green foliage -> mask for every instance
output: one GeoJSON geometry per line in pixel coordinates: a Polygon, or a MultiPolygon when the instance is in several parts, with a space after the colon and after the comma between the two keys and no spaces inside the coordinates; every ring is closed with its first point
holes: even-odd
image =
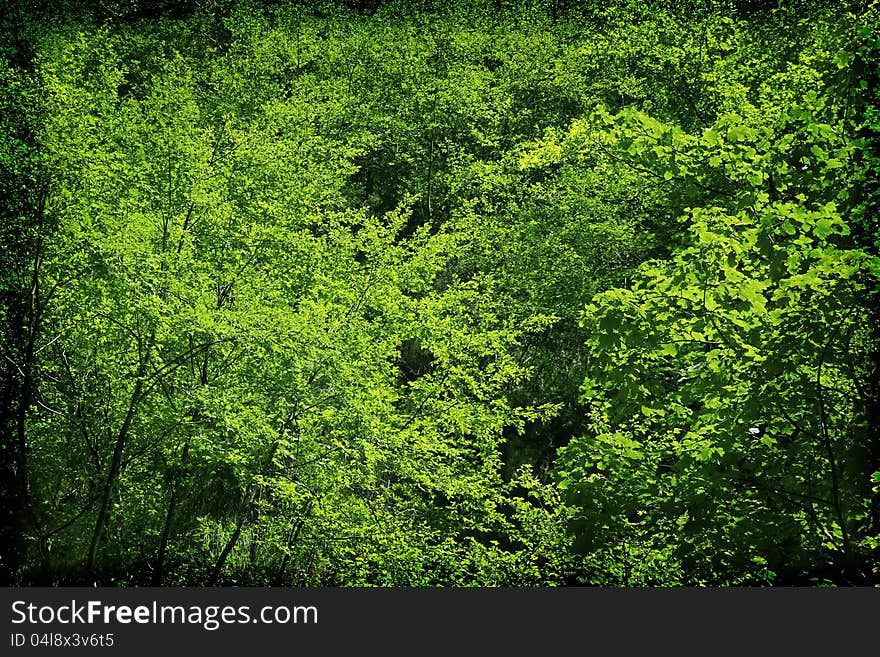
{"type": "Polygon", "coordinates": [[[5,294],[35,320],[8,357],[18,415],[28,511],[18,581],[36,583],[434,586],[704,584],[873,581],[880,527],[877,487],[876,250],[876,37],[869,17],[817,2],[766,9],[728,2],[658,3],[207,2],[179,4],[126,1],[57,9],[35,40],[32,75],[4,68],[1,165],[18,222],[4,223],[4,236],[20,228],[26,248],[3,252],[5,294]]]}
{"type": "MultiPolygon", "coordinates": [[[[103,30],[58,34],[45,44],[40,62],[47,122],[40,139],[55,178],[47,212],[59,222],[43,266],[44,286],[54,291],[45,311],[38,406],[30,419],[38,523],[35,535],[51,536],[51,557],[43,554],[41,569],[59,578],[91,576],[127,584],[151,576],[165,582],[368,583],[446,582],[559,582],[563,571],[536,571],[530,558],[564,565],[546,538],[521,524],[524,513],[534,522],[556,512],[518,503],[501,475],[500,448],[506,432],[546,413],[541,407],[510,401],[507,391],[530,371],[515,358],[524,319],[504,313],[494,275],[449,276],[449,261],[468,239],[453,225],[430,221],[431,166],[412,175],[417,186],[375,204],[354,199],[358,162],[382,143],[382,113],[395,111],[382,97],[371,121],[355,129],[341,128],[360,119],[351,77],[361,73],[344,40],[303,54],[295,39],[315,39],[239,17],[229,23],[239,36],[227,54],[205,61],[168,48],[161,58],[136,59],[163,46],[159,35],[103,30]],[[293,63],[275,60],[279,52],[304,59],[296,92],[277,73],[293,63]]],[[[412,134],[410,152],[430,158],[443,124],[412,134]]],[[[435,101],[430,94],[411,98],[415,110],[435,101]]],[[[550,495],[547,485],[530,480],[538,495],[550,495]]],[[[369,176],[386,176],[368,161],[369,176]]]]}
{"type": "MultiPolygon", "coordinates": [[[[865,142],[855,136],[846,116],[830,124],[823,119],[836,116],[829,99],[806,93],[804,102],[781,109],[773,93],[757,108],[758,116],[771,114],[773,123],[752,125],[740,116],[723,117],[697,138],[637,113],[598,114],[592,122],[604,127],[605,146],[653,176],[661,177],[701,204],[685,210],[686,238],[670,260],[645,263],[632,287],[596,295],[582,317],[594,363],[581,391],[589,408],[590,432],[564,449],[560,483],[579,510],[574,525],[583,549],[615,555],[622,545],[661,563],[660,572],[626,575],[661,584],[667,572],[681,572],[683,581],[699,585],[797,581],[819,574],[855,584],[875,578],[877,499],[868,482],[877,460],[871,361],[877,347],[873,321],[880,260],[851,239],[854,212],[850,193],[865,178],[860,163],[865,142]]],[[[583,126],[576,125],[568,139],[578,145],[583,126]]]]}

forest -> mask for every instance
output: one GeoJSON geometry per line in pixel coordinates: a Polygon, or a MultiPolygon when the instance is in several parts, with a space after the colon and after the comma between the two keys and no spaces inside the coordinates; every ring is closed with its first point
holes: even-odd
{"type": "Polygon", "coordinates": [[[875,0],[648,0],[183,0],[12,0],[0,12],[0,585],[465,587],[880,586],[880,4],[875,0]]]}

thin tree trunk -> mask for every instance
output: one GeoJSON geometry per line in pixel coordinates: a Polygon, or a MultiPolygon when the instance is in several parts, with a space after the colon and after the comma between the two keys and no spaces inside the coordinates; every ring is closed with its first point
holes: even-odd
{"type": "Polygon", "coordinates": [[[50,583],[52,579],[51,568],[47,543],[33,498],[31,484],[27,434],[27,416],[34,402],[36,342],[40,333],[40,322],[42,313],[40,287],[43,242],[42,233],[44,220],[46,196],[45,191],[40,198],[36,213],[36,223],[35,228],[37,235],[34,251],[26,305],[23,318],[26,325],[23,331],[24,342],[22,363],[17,367],[21,378],[15,422],[15,459],[18,482],[18,502],[38,541],[41,573],[44,583],[50,583]]]}
{"type": "Polygon", "coordinates": [[[257,497],[257,489],[252,486],[242,507],[234,531],[225,545],[215,564],[208,581],[209,586],[215,585],[221,573],[226,561],[240,538],[247,516],[248,511],[257,497]]]}
{"type": "MultiPolygon", "coordinates": [[[[259,489],[252,483],[240,508],[239,515],[234,531],[225,545],[215,564],[208,581],[209,586],[214,585],[218,580],[227,559],[239,540],[250,510],[252,506],[259,498],[259,489]]],[[[271,465],[278,448],[280,438],[275,438],[260,473],[265,474],[271,465]]],[[[284,426],[290,421],[289,417],[284,426]]]]}
{"type": "Polygon", "coordinates": [[[285,574],[290,561],[290,551],[295,544],[311,510],[313,505],[313,500],[309,500],[306,504],[301,516],[297,522],[291,527],[286,546],[287,550],[284,555],[275,578],[274,586],[282,586],[285,574]]]}
{"type": "MultiPolygon", "coordinates": [[[[179,481],[176,476],[172,483],[172,489],[159,546],[151,584],[153,586],[161,586],[164,573],[164,564],[173,521],[174,514],[179,500],[179,481]]],[[[185,466],[188,456],[191,438],[191,430],[187,435],[181,457],[181,466],[185,466]]]]}
{"type": "Polygon", "coordinates": [[[85,567],[86,575],[91,578],[94,574],[94,570],[97,552],[109,514],[110,504],[113,490],[121,468],[123,454],[125,449],[129,434],[143,390],[144,380],[148,369],[154,336],[152,334],[144,346],[144,353],[141,359],[134,388],[125,417],[117,435],[110,467],[102,490],[99,511],[92,534],[85,567]]]}

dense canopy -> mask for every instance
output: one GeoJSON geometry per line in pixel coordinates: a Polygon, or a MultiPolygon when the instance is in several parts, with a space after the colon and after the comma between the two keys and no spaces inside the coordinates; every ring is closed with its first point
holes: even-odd
{"type": "Polygon", "coordinates": [[[0,568],[5,582],[18,584],[371,586],[742,585],[880,584],[880,239],[878,235],[880,8],[876,2],[611,1],[309,2],[96,0],[90,3],[11,3],[2,18],[0,85],[0,308],[3,385],[0,409],[0,568]]]}

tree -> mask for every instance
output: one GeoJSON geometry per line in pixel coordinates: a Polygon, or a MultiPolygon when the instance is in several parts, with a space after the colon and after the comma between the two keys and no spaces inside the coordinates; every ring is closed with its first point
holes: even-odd
{"type": "MultiPolygon", "coordinates": [[[[582,316],[594,364],[583,388],[592,430],[562,451],[561,484],[579,511],[574,526],[584,548],[604,552],[622,564],[615,577],[664,581],[657,572],[633,572],[637,562],[659,562],[662,573],[679,572],[686,582],[727,584],[828,579],[835,582],[864,583],[875,579],[877,500],[870,481],[877,468],[871,355],[877,347],[872,325],[880,261],[851,237],[862,170],[857,164],[865,142],[854,138],[847,118],[834,125],[821,121],[830,112],[822,97],[807,94],[807,104],[788,109],[771,127],[751,127],[738,116],[724,118],[695,138],[637,113],[597,114],[599,148],[609,148],[647,173],[675,182],[694,198],[709,195],[708,203],[688,209],[682,220],[688,239],[670,260],[645,263],[634,285],[598,294],[582,316]]],[[[569,138],[580,145],[586,130],[577,125],[569,138]]]]}

